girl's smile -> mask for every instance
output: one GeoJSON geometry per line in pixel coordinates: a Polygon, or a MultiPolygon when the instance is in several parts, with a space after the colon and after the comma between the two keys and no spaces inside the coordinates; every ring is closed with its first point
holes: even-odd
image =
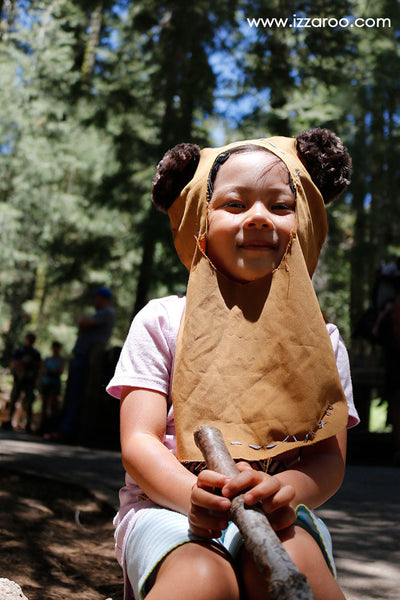
{"type": "Polygon", "coordinates": [[[263,150],[232,154],[218,170],[210,203],[208,217],[207,254],[215,267],[229,277],[241,282],[248,282],[272,275],[273,270],[278,267],[285,253],[292,234],[296,228],[295,197],[289,182],[289,174],[284,164],[274,155],[263,150]]]}

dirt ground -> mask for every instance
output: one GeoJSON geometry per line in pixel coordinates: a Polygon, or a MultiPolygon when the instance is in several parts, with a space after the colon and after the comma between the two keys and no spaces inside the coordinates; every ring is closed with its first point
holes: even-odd
{"type": "Polygon", "coordinates": [[[114,510],[106,505],[101,505],[85,489],[34,476],[21,475],[0,470],[0,577],[5,577],[18,583],[29,600],[107,600],[123,600],[122,573],[114,555],[112,518],[114,510]]]}
{"type": "MultiPolygon", "coordinates": [[[[93,457],[91,451],[82,448],[75,452],[73,447],[62,447],[59,452],[43,443],[37,444],[34,436],[17,433],[5,436],[0,442],[0,499],[0,575],[18,583],[29,600],[123,600],[122,573],[114,556],[112,519],[115,509],[110,507],[113,501],[102,488],[95,498],[83,487],[57,482],[50,474],[68,473],[69,466],[74,474],[74,482],[86,481],[97,482],[103,478],[108,481],[113,497],[123,476],[119,453],[116,464],[111,451],[105,459],[99,450],[93,457]],[[36,475],[21,475],[21,463],[25,471],[36,475]],[[108,504],[102,504],[98,498],[108,498],[108,504]]],[[[321,509],[320,514],[332,533],[340,584],[348,600],[382,599],[399,600],[399,566],[400,531],[398,526],[400,477],[400,471],[388,465],[387,452],[390,447],[385,440],[355,434],[350,445],[352,462],[343,486],[336,496],[321,509]]],[[[0,423],[9,413],[4,411],[7,397],[3,400],[0,391],[0,423]]]]}

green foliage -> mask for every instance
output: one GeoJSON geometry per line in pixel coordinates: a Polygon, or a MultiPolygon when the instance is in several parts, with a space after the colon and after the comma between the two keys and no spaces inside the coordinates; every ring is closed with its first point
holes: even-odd
{"type": "Polygon", "coordinates": [[[251,110],[244,114],[241,125],[246,136],[280,133],[294,135],[312,126],[325,126],[337,132],[345,142],[353,158],[353,182],[346,200],[337,204],[329,214],[330,226],[329,244],[323,254],[316,280],[316,286],[325,312],[339,322],[348,340],[352,328],[369,304],[375,270],[396,246],[400,235],[398,213],[400,209],[399,186],[399,82],[395,75],[399,70],[400,4],[384,0],[375,3],[340,0],[329,5],[325,1],[301,2],[268,2],[241,2],[245,16],[291,19],[294,14],[299,18],[353,19],[391,18],[391,26],[359,27],[313,27],[297,28],[261,27],[242,33],[249,40],[237,60],[245,75],[242,91],[258,97],[258,101],[253,101],[251,110]]]}
{"type": "Polygon", "coordinates": [[[348,341],[353,323],[367,306],[375,268],[399,250],[400,229],[399,168],[399,65],[398,40],[400,25],[399,4],[388,0],[374,2],[339,0],[329,5],[323,0],[273,0],[209,2],[105,0],[19,0],[2,4],[0,27],[0,307],[4,360],[27,328],[39,331],[39,346],[57,335],[69,350],[74,340],[76,318],[87,308],[88,290],[101,283],[114,289],[119,316],[114,343],[123,341],[132,315],[151,296],[185,291],[187,276],[174,251],[167,217],[150,208],[151,183],[155,167],[167,148],[185,140],[207,145],[246,137],[296,133],[320,124],[339,132],[353,156],[353,182],[349,194],[329,210],[330,235],[314,282],[325,313],[340,325],[348,341]],[[311,18],[390,17],[392,27],[311,27],[305,28],[249,27],[246,17],[290,18],[294,15],[311,18]]]}
{"type": "MultiPolygon", "coordinates": [[[[14,27],[3,36],[1,59],[6,68],[1,70],[2,108],[4,112],[0,134],[2,170],[9,175],[3,179],[0,198],[2,271],[0,281],[2,302],[3,327],[7,327],[7,318],[10,326],[5,338],[6,352],[14,342],[16,337],[27,321],[30,328],[40,328],[45,314],[44,296],[35,297],[38,271],[44,271],[45,285],[41,293],[49,294],[55,286],[80,281],[83,290],[93,280],[92,271],[104,267],[109,257],[109,248],[116,237],[111,225],[116,212],[105,209],[97,210],[90,202],[90,190],[97,186],[108,169],[113,151],[109,141],[102,131],[91,126],[83,127],[82,121],[87,111],[88,99],[84,97],[74,106],[65,101],[80,76],[74,68],[74,35],[68,30],[71,18],[62,17],[63,10],[69,14],[70,2],[38,3],[30,11],[28,20],[16,20],[14,27]]],[[[68,303],[68,294],[58,294],[58,310],[63,313],[63,302],[68,303]]],[[[57,311],[51,311],[51,318],[57,318],[57,311]]]]}

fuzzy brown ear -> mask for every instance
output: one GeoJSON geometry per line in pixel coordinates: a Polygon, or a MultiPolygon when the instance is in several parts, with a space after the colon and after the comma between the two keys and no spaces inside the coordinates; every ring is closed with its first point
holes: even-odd
{"type": "Polygon", "coordinates": [[[310,175],[313,181],[320,191],[326,205],[338,197],[350,183],[351,165],[351,159],[347,150],[338,136],[330,130],[321,128],[314,128],[308,130],[297,136],[297,149],[299,156],[310,175]]]}
{"type": "Polygon", "coordinates": [[[152,199],[154,204],[162,211],[167,212],[169,208],[185,186],[192,178],[198,165],[200,157],[200,149],[198,145],[187,143],[181,143],[166,152],[163,158],[158,165],[153,182],[152,191],[152,199]]]}

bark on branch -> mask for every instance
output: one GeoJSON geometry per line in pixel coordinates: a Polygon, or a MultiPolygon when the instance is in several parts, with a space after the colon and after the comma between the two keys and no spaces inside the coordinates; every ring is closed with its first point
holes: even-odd
{"type": "MultiPolygon", "coordinates": [[[[243,537],[245,547],[252,556],[258,568],[268,583],[268,589],[271,600],[313,600],[313,595],[311,589],[304,575],[299,572],[284,549],[279,539],[271,527],[265,513],[259,508],[246,506],[242,494],[232,499],[230,514],[232,520],[238,527],[243,537]]],[[[239,472],[225,444],[220,430],[214,427],[202,426],[194,434],[195,443],[201,451],[209,469],[213,470],[233,478],[239,472]]]]}

